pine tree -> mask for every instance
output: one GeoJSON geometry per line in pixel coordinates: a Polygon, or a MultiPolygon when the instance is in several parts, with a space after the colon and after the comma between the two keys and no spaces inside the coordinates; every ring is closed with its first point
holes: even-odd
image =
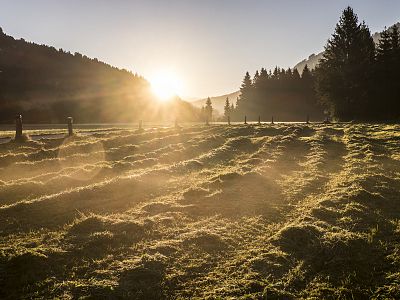
{"type": "Polygon", "coordinates": [[[240,90],[240,95],[237,99],[236,106],[239,110],[245,111],[246,102],[250,101],[252,92],[252,88],[253,86],[251,78],[249,74],[249,72],[246,72],[245,76],[242,82],[240,90]]]}
{"type": "Polygon", "coordinates": [[[397,72],[396,72],[399,77],[400,75],[399,71],[400,67],[400,36],[398,27],[395,25],[394,27],[393,25],[390,35],[392,50],[392,57],[393,67],[396,68],[397,72]]]}
{"type": "Polygon", "coordinates": [[[277,66],[274,68],[273,75],[274,79],[278,79],[280,71],[280,70],[277,66]]]}
{"type": "Polygon", "coordinates": [[[305,80],[309,80],[311,77],[311,73],[309,69],[307,64],[306,64],[303,69],[302,73],[301,78],[305,80]]]}
{"type": "Polygon", "coordinates": [[[236,109],[238,106],[239,101],[240,103],[240,98],[239,95],[236,99],[236,109]]]}
{"type": "Polygon", "coordinates": [[[296,80],[300,79],[300,75],[296,67],[293,71],[293,73],[292,77],[295,81],[296,80]]]}
{"type": "Polygon", "coordinates": [[[393,84],[394,84],[392,97],[394,103],[391,109],[394,113],[393,117],[398,121],[400,118],[400,70],[400,41],[399,30],[397,26],[395,25],[392,30],[391,35],[392,48],[393,52],[392,54],[393,64],[393,69],[395,70],[393,78],[393,84]]]}
{"type": "Polygon", "coordinates": [[[257,91],[257,101],[262,102],[265,91],[266,90],[269,78],[269,76],[267,71],[265,68],[261,68],[259,76],[259,78],[256,89],[257,91]]]}
{"type": "Polygon", "coordinates": [[[399,35],[396,25],[392,29],[385,29],[382,33],[376,49],[375,80],[375,97],[380,99],[375,109],[376,113],[380,115],[381,119],[390,120],[397,119],[400,115],[400,111],[399,113],[400,105],[398,99],[400,95],[400,90],[398,87],[398,83],[400,78],[398,73],[399,61],[397,53],[399,50],[399,35]]]}
{"type": "Polygon", "coordinates": [[[260,74],[259,76],[259,72],[258,69],[255,73],[254,77],[253,78],[253,85],[256,86],[259,82],[260,74]]]}
{"type": "Polygon", "coordinates": [[[306,89],[313,89],[314,81],[312,73],[308,67],[307,63],[304,67],[301,77],[301,86],[306,89]]]}
{"type": "Polygon", "coordinates": [[[205,112],[207,120],[211,121],[212,119],[212,111],[213,113],[212,103],[210,97],[208,97],[206,101],[205,112]]]}
{"type": "Polygon", "coordinates": [[[224,111],[224,116],[226,117],[230,116],[231,110],[230,101],[229,103],[229,98],[227,97],[225,102],[224,111]]]}
{"type": "Polygon", "coordinates": [[[392,49],[392,43],[390,34],[386,27],[385,28],[385,29],[381,34],[376,50],[376,56],[377,62],[384,64],[390,64],[390,60],[392,49]]]}
{"type": "Polygon", "coordinates": [[[260,73],[260,79],[263,80],[268,79],[268,73],[266,69],[265,68],[261,68],[260,73]]]}
{"type": "Polygon", "coordinates": [[[347,7],[343,12],[338,24],[336,26],[335,31],[325,47],[325,51],[317,69],[317,89],[320,96],[328,108],[334,116],[341,120],[364,119],[371,111],[371,102],[369,96],[370,89],[371,71],[374,58],[375,46],[368,28],[364,23],[359,24],[357,16],[351,7],[347,7]]]}
{"type": "Polygon", "coordinates": [[[394,25],[391,32],[390,36],[392,47],[394,51],[399,51],[400,49],[399,32],[398,27],[395,25],[394,25]]]}

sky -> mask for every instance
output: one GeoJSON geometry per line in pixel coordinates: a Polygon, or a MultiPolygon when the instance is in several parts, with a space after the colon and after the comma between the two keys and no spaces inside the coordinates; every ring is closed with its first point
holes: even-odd
{"type": "Polygon", "coordinates": [[[291,67],[311,54],[320,52],[333,31],[343,9],[349,5],[353,7],[360,20],[364,20],[373,33],[400,21],[400,0],[345,0],[279,0],[200,0],[78,0],[0,0],[0,25],[6,34],[41,44],[46,44],[72,52],[78,52],[98,59],[120,68],[124,68],[149,78],[160,72],[173,73],[180,79],[182,87],[181,96],[188,99],[197,97],[218,96],[238,90],[246,70],[252,74],[262,67],[270,69],[276,66],[291,67]]]}

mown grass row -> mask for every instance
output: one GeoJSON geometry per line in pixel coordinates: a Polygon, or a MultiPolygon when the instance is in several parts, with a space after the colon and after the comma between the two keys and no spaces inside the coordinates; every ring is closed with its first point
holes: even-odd
{"type": "MultiPolygon", "coordinates": [[[[87,157],[96,152],[88,144],[101,142],[105,154],[99,165],[100,171],[86,181],[76,180],[76,186],[69,180],[80,165],[54,167],[54,180],[51,172],[33,177],[23,175],[3,182],[3,194],[11,205],[0,209],[0,294],[1,298],[36,297],[78,297],[146,299],[179,298],[286,298],[396,298],[399,294],[399,213],[397,196],[400,191],[399,126],[346,125],[284,125],[195,127],[178,131],[168,129],[140,134],[125,131],[120,134],[111,133],[73,142],[65,159],[72,159],[77,154],[87,157]],[[49,184],[47,190],[27,181],[32,179],[49,184]]],[[[12,167],[24,161],[43,168],[58,148],[54,141],[43,141],[41,145],[22,145],[28,154],[5,165],[12,167]],[[39,153],[50,148],[49,157],[39,153]]],[[[3,159],[11,155],[3,148],[3,159]]]]}

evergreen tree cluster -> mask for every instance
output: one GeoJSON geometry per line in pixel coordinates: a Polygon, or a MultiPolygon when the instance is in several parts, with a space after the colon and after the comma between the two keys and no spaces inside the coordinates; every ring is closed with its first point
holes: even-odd
{"type": "Polygon", "coordinates": [[[301,75],[297,70],[276,68],[268,72],[263,68],[255,73],[252,79],[247,71],[240,88],[241,95],[237,100],[235,109],[228,111],[236,120],[242,120],[245,114],[249,120],[256,120],[260,115],[262,119],[268,119],[272,116],[281,121],[305,121],[308,115],[311,120],[322,120],[325,113],[340,121],[400,121],[400,52],[399,29],[395,26],[384,31],[376,46],[368,27],[364,22],[359,22],[357,16],[351,7],[347,7],[343,12],[332,36],[328,41],[323,55],[316,69],[311,72],[306,65],[301,75]]]}
{"type": "Polygon", "coordinates": [[[315,77],[313,72],[306,66],[300,76],[298,69],[293,70],[289,68],[287,70],[277,67],[272,71],[268,71],[263,67],[259,72],[258,69],[252,79],[247,71],[245,75],[240,90],[241,93],[236,102],[236,107],[229,112],[236,120],[242,120],[245,114],[248,120],[258,120],[259,115],[264,120],[270,119],[273,116],[281,121],[305,121],[308,115],[315,119],[323,119],[323,114],[322,107],[318,105],[314,85],[315,77]]]}
{"type": "Polygon", "coordinates": [[[378,43],[375,47],[370,31],[364,22],[359,22],[357,16],[351,7],[347,7],[343,12],[332,36],[326,45],[324,54],[316,70],[316,88],[321,101],[327,108],[332,116],[338,120],[345,121],[355,120],[360,121],[391,121],[400,119],[400,52],[398,28],[395,26],[389,30],[385,29],[378,43]]]}
{"type": "Polygon", "coordinates": [[[371,118],[381,120],[400,120],[400,52],[399,33],[398,28],[394,25],[390,30],[385,28],[377,47],[374,67],[373,80],[375,81],[373,92],[371,93],[376,101],[372,102],[376,105],[369,107],[369,112],[368,116],[371,118]]]}

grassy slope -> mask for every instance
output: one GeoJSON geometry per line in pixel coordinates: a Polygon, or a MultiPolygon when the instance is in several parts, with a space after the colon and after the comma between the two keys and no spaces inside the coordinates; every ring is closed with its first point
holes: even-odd
{"type": "Polygon", "coordinates": [[[199,126],[181,129],[152,129],[142,133],[126,130],[98,133],[92,136],[77,136],[68,140],[45,140],[18,145],[11,143],[0,145],[0,298],[45,297],[74,298],[78,297],[148,299],[173,298],[259,298],[265,295],[268,299],[281,298],[349,299],[370,297],[383,298],[400,298],[400,208],[398,204],[400,189],[400,127],[396,125],[342,125],[326,125],[199,126]]]}

